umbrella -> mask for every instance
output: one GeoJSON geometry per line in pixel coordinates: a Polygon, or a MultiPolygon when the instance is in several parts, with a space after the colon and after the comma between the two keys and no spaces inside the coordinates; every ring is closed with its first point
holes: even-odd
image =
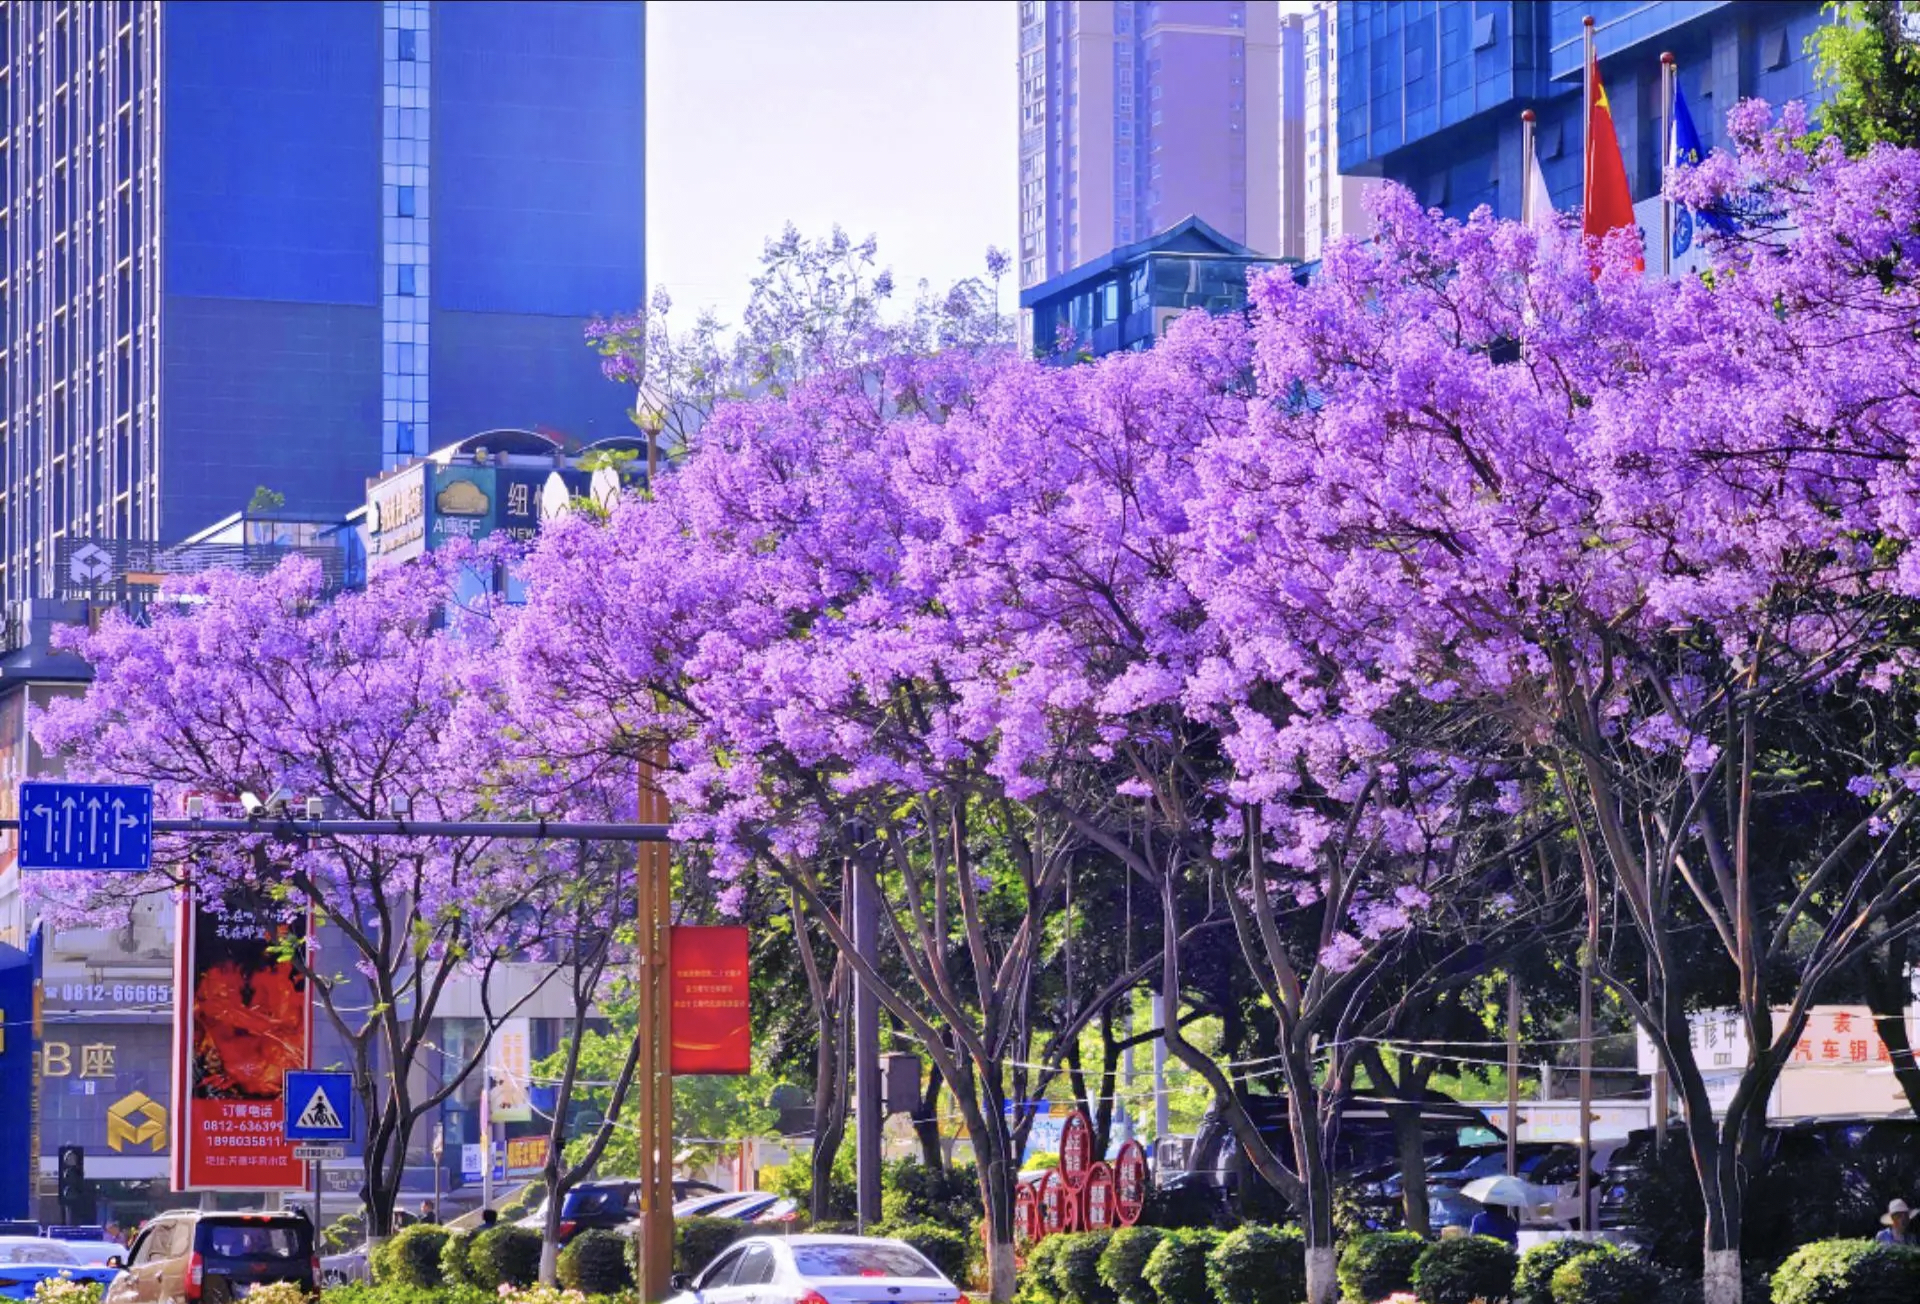
{"type": "Polygon", "coordinates": [[[1485,1205],[1527,1208],[1550,1202],[1555,1194],[1512,1176],[1499,1175],[1478,1179],[1466,1184],[1461,1190],[1461,1195],[1485,1205]]]}

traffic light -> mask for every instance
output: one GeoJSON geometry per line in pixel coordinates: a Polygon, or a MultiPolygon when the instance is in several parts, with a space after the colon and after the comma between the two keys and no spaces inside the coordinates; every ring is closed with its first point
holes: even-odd
{"type": "Polygon", "coordinates": [[[84,1147],[77,1145],[61,1145],[58,1152],[58,1195],[64,1216],[68,1222],[82,1221],[85,1214],[89,1212],[87,1197],[84,1147]]]}

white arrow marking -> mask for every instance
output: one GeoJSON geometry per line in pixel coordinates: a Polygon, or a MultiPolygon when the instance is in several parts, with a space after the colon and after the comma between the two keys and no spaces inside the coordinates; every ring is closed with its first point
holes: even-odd
{"type": "Polygon", "coordinates": [[[36,804],[32,809],[32,813],[43,817],[45,834],[44,843],[47,852],[51,854],[53,843],[53,809],[43,804],[36,804]]]}
{"type": "Polygon", "coordinates": [[[72,849],[73,821],[73,811],[78,802],[71,796],[67,796],[60,803],[63,814],[62,826],[63,832],[63,851],[70,853],[72,849]]]}
{"type": "Polygon", "coordinates": [[[97,853],[98,835],[98,816],[102,804],[97,795],[88,799],[86,803],[89,821],[88,850],[90,855],[97,853]]]}

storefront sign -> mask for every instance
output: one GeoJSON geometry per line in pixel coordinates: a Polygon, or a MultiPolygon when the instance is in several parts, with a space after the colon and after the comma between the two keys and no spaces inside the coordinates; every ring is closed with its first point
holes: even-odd
{"type": "Polygon", "coordinates": [[[545,1167],[549,1151],[549,1137],[543,1135],[508,1139],[505,1143],[505,1167],[510,1172],[529,1172],[545,1167]]]}
{"type": "Polygon", "coordinates": [[[307,1063],[311,1047],[310,1009],[305,980],[275,950],[305,941],[307,921],[303,910],[250,895],[201,900],[198,892],[186,892],[182,899],[174,1058],[172,1186],[175,1191],[236,1189],[252,1191],[302,1189],[308,1176],[285,1137],[284,1074],[307,1063]]]}
{"type": "Polygon", "coordinates": [[[429,516],[428,545],[435,550],[456,538],[477,542],[491,535],[495,527],[496,473],[491,467],[434,467],[432,483],[432,509],[429,516]]]}
{"type": "Polygon", "coordinates": [[[671,1071],[676,1074],[744,1075],[751,1071],[751,1032],[748,965],[749,935],[744,926],[704,927],[677,926],[671,929],[671,1071]]]}
{"type": "Polygon", "coordinates": [[[375,567],[405,561],[421,555],[425,552],[428,520],[427,499],[427,464],[403,471],[376,485],[369,494],[367,516],[370,564],[375,567]]]}

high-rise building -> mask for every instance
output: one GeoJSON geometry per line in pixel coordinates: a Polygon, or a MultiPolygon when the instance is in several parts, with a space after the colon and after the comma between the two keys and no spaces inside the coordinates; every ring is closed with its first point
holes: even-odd
{"type": "Polygon", "coordinates": [[[1020,284],[1034,286],[1196,215],[1231,240],[1270,255],[1280,249],[1278,0],[1020,0],[1020,284]]]}
{"type": "Polygon", "coordinates": [[[644,5],[641,0],[333,0],[323,5],[241,0],[50,0],[6,5],[0,63],[0,285],[7,307],[0,367],[0,603],[58,595],[56,565],[81,539],[174,542],[246,505],[257,485],[283,493],[292,509],[343,514],[363,498],[367,479],[435,445],[495,426],[537,427],[591,440],[626,430],[626,395],[603,380],[581,333],[592,315],[632,309],[644,296],[644,5]]]}
{"type": "Polygon", "coordinates": [[[1595,44],[1634,197],[1646,205],[1662,186],[1660,54],[1673,53],[1691,112],[1708,148],[1723,142],[1723,115],[1743,98],[1758,97],[1775,104],[1818,97],[1807,39],[1824,19],[1817,0],[1380,0],[1347,0],[1337,6],[1339,167],[1343,173],[1387,178],[1409,186],[1423,203],[1462,217],[1484,203],[1504,218],[1518,218],[1524,184],[1520,112],[1531,107],[1538,116],[1537,150],[1557,209],[1575,210],[1582,199],[1584,17],[1595,19],[1595,44]]]}
{"type": "Polygon", "coordinates": [[[1327,242],[1343,234],[1364,238],[1372,234],[1374,224],[1366,208],[1366,195],[1381,184],[1379,180],[1342,173],[1339,160],[1337,7],[1334,0],[1318,0],[1301,16],[1304,119],[1304,207],[1301,257],[1308,262],[1318,261],[1327,242]]]}

